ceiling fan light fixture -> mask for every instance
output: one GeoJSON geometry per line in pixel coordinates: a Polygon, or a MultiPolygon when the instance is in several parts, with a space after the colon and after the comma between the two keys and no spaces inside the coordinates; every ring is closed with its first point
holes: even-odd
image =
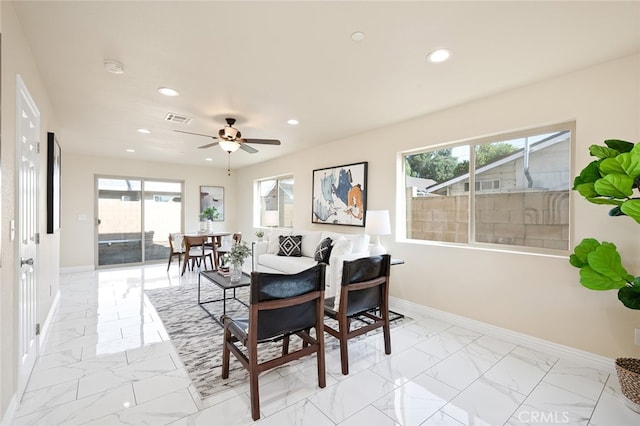
{"type": "Polygon", "coordinates": [[[230,126],[225,126],[222,130],[221,128],[218,134],[219,134],[220,138],[229,141],[235,141],[236,138],[240,138],[241,137],[241,133],[236,129],[230,126]]]}
{"type": "Polygon", "coordinates": [[[219,145],[223,151],[231,153],[234,152],[239,149],[240,145],[238,142],[233,141],[221,140],[219,143],[219,145]]]}

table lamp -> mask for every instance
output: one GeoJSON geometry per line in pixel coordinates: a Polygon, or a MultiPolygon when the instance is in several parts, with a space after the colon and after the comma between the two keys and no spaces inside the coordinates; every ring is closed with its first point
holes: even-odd
{"type": "Polygon", "coordinates": [[[279,210],[265,210],[263,218],[263,226],[270,227],[270,233],[269,238],[273,235],[273,228],[279,226],[279,210]]]}
{"type": "Polygon", "coordinates": [[[391,229],[389,215],[389,210],[367,210],[366,215],[366,219],[365,232],[375,237],[373,245],[370,249],[370,256],[379,255],[387,253],[386,249],[382,245],[380,241],[380,235],[387,235],[391,234],[391,229]]]}

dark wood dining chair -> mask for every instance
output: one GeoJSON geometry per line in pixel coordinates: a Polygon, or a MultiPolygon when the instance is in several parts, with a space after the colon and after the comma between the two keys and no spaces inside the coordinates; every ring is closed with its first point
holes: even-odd
{"type": "Polygon", "coordinates": [[[340,295],[325,299],[325,315],[337,321],[338,329],[325,325],[325,331],[339,340],[340,345],[341,367],[343,375],[348,375],[349,371],[348,352],[348,339],[358,336],[381,327],[383,330],[385,353],[390,354],[391,350],[389,319],[389,293],[390,255],[373,256],[344,262],[340,291],[340,295]],[[362,321],[365,325],[351,330],[352,320],[362,321]],[[339,298],[336,311],[335,297],[339,298]]]}
{"type": "Polygon", "coordinates": [[[222,379],[229,378],[229,360],[231,352],[249,372],[250,384],[251,412],[253,420],[260,419],[260,411],[258,377],[260,373],[302,357],[315,353],[317,357],[317,370],[319,387],[324,388],[326,384],[323,324],[324,315],[323,310],[325,283],[325,264],[320,264],[294,275],[252,272],[251,279],[249,313],[248,319],[235,319],[223,314],[221,321],[224,325],[224,333],[222,367],[222,379]],[[280,356],[258,363],[258,348],[261,343],[269,342],[282,339],[282,351],[280,356]],[[290,352],[290,339],[291,335],[297,335],[302,341],[299,349],[290,352]],[[247,347],[247,356],[239,345],[247,347]],[[310,332],[311,328],[315,328],[315,339],[310,332]]]}
{"type": "Polygon", "coordinates": [[[167,271],[169,271],[170,266],[174,257],[178,256],[178,266],[180,271],[180,266],[181,258],[184,256],[185,252],[183,237],[182,233],[170,233],[168,241],[169,241],[169,257],[168,262],[167,271]]]}
{"type": "Polygon", "coordinates": [[[206,270],[206,259],[209,258],[212,270],[214,269],[213,258],[213,250],[205,245],[208,239],[208,236],[194,236],[184,235],[185,251],[181,275],[183,275],[186,269],[188,263],[191,259],[191,266],[192,270],[197,264],[198,268],[202,265],[206,270]]]}
{"type": "Polygon", "coordinates": [[[234,233],[228,243],[223,242],[220,246],[216,248],[216,256],[215,260],[217,269],[221,266],[220,263],[222,256],[223,256],[230,251],[233,245],[242,241],[242,233],[234,233]]]}

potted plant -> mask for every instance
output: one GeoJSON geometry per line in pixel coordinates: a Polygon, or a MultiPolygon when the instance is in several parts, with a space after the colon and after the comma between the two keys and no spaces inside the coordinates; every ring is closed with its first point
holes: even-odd
{"type": "MultiPolygon", "coordinates": [[[[613,139],[604,141],[606,146],[591,145],[589,149],[591,155],[597,158],[585,167],[575,179],[573,189],[577,191],[589,202],[614,206],[609,210],[609,215],[614,217],[628,216],[640,224],[640,143],[634,144],[627,141],[613,139]]],[[[605,241],[601,242],[593,238],[585,238],[575,248],[569,259],[570,264],[580,269],[580,283],[585,287],[592,290],[617,290],[618,298],[627,308],[640,310],[640,278],[629,274],[622,264],[621,257],[614,243],[605,241]]],[[[626,358],[617,358],[616,369],[623,394],[627,399],[627,404],[632,410],[640,412],[640,359],[626,358]]]]}
{"type": "MultiPolygon", "coordinates": [[[[640,224],[640,200],[638,192],[640,188],[640,144],[619,140],[605,140],[606,147],[593,145],[589,148],[591,155],[598,158],[585,167],[574,180],[574,189],[589,201],[596,204],[614,205],[609,212],[610,216],[629,216],[640,224]]],[[[622,265],[620,256],[615,245],[605,241],[601,243],[592,238],[584,238],[570,257],[570,264],[580,269],[580,282],[585,287],[594,290],[605,290],[618,289],[618,299],[627,307],[633,309],[640,309],[640,277],[631,276],[622,265]]]]}
{"type": "Polygon", "coordinates": [[[262,241],[262,240],[264,236],[264,231],[260,229],[256,231],[255,234],[258,239],[258,241],[262,241]]]}
{"type": "MultiPolygon", "coordinates": [[[[200,217],[201,221],[206,221],[207,223],[206,229],[210,231],[214,230],[213,229],[213,225],[212,221],[219,218],[219,213],[216,208],[216,207],[211,206],[206,208],[200,213],[200,217]]],[[[201,226],[201,228],[205,228],[203,227],[201,226]]]]}
{"type": "Polygon", "coordinates": [[[231,272],[230,278],[232,282],[240,281],[242,274],[242,267],[245,260],[251,253],[251,248],[244,242],[234,242],[229,252],[223,256],[224,264],[231,263],[230,274],[231,272]]]}
{"type": "Polygon", "coordinates": [[[200,214],[200,218],[204,220],[214,220],[218,218],[219,217],[219,213],[216,208],[216,207],[211,206],[213,207],[208,207],[203,210],[200,214]]]}

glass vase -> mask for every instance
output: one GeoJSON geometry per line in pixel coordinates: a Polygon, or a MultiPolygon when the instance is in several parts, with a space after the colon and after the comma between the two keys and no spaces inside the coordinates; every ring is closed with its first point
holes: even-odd
{"type": "Polygon", "coordinates": [[[239,264],[233,264],[232,262],[230,269],[230,281],[233,282],[238,282],[241,280],[242,274],[242,264],[238,263],[239,264]]]}

